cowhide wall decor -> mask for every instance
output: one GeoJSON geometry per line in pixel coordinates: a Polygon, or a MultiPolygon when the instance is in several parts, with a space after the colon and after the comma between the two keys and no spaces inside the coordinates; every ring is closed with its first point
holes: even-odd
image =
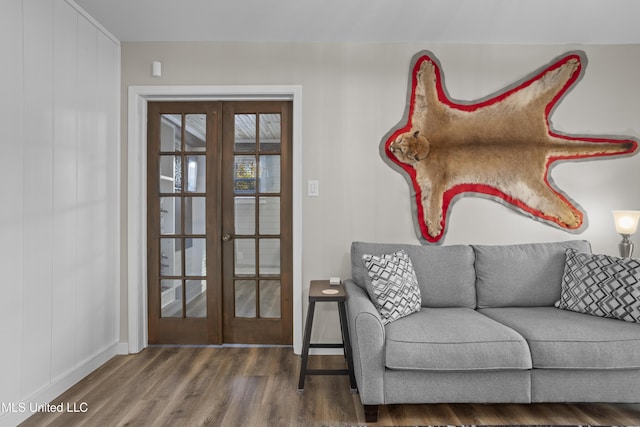
{"type": "Polygon", "coordinates": [[[407,106],[403,120],[385,136],[380,145],[382,157],[393,167],[403,173],[412,188],[416,228],[423,243],[441,244],[447,228],[447,216],[456,199],[465,195],[481,196],[497,201],[531,218],[566,231],[577,233],[586,228],[586,213],[555,185],[550,175],[552,167],[560,161],[630,155],[638,150],[638,140],[633,137],[608,137],[565,134],[553,128],[550,119],[555,107],[583,75],[587,60],[585,52],[577,51],[567,53],[515,83],[480,100],[462,101],[451,99],[446,90],[440,64],[432,52],[424,51],[415,55],[412,61],[407,106]]]}

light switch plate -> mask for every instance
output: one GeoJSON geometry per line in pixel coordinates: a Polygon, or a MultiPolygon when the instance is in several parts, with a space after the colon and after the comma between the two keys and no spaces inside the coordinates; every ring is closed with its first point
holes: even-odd
{"type": "Polygon", "coordinates": [[[318,197],[319,195],[319,181],[317,180],[308,180],[308,196],[313,197],[318,197]]]}

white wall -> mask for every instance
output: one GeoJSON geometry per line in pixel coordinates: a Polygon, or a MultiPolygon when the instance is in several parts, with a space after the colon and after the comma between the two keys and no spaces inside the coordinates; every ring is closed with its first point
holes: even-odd
{"type": "Polygon", "coordinates": [[[12,425],[29,416],[29,403],[49,401],[115,354],[118,341],[119,305],[119,119],[120,47],[117,41],[89,18],[74,3],[63,0],[4,0],[0,6],[0,51],[3,57],[0,69],[0,126],[2,133],[0,140],[4,182],[0,189],[2,204],[0,211],[0,271],[2,294],[0,301],[0,331],[2,335],[0,401],[5,405],[0,413],[0,425],[12,425]],[[26,411],[6,409],[21,403],[26,404],[26,411]]]}
{"type": "MultiPolygon", "coordinates": [[[[519,45],[304,43],[296,44],[194,43],[123,43],[122,70],[123,95],[130,85],[302,85],[303,192],[308,179],[320,180],[320,197],[303,197],[303,304],[305,308],[309,280],[337,275],[348,277],[350,272],[349,247],[352,240],[409,242],[418,244],[411,216],[410,193],[404,178],[385,164],[379,155],[379,145],[383,136],[401,120],[405,107],[410,60],[417,51],[429,49],[440,59],[450,95],[463,101],[486,96],[524,77],[561,54],[577,48],[585,51],[589,60],[584,77],[562,102],[551,118],[556,129],[566,132],[640,136],[640,82],[635,72],[640,66],[640,46],[523,46],[519,45]],[[155,59],[163,62],[162,78],[151,78],[151,63],[155,59]]],[[[459,200],[453,207],[444,244],[473,243],[491,244],[562,240],[581,238],[590,240],[596,252],[616,254],[618,240],[609,210],[618,208],[640,209],[640,154],[630,158],[561,163],[551,173],[556,184],[587,211],[589,226],[581,235],[570,234],[527,218],[493,201],[471,197],[459,200]]],[[[315,314],[324,318],[314,328],[315,338],[331,340],[338,338],[336,309],[320,306],[315,314]]],[[[123,104],[123,133],[127,129],[126,108],[123,104]]],[[[122,335],[126,336],[126,314],[123,310],[122,335]]],[[[633,238],[640,245],[639,235],[633,238]]]]}

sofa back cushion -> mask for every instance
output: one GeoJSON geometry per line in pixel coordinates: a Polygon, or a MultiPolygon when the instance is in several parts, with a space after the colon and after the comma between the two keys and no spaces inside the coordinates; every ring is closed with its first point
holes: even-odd
{"type": "Polygon", "coordinates": [[[591,253],[591,248],[589,242],[582,240],[559,242],[496,246],[484,245],[472,245],[475,255],[476,287],[478,308],[500,307],[516,307],[553,306],[560,296],[562,278],[565,264],[565,249],[572,248],[584,253],[591,253]]]}
{"type": "Polygon", "coordinates": [[[351,248],[352,280],[365,290],[371,286],[369,274],[362,259],[363,255],[371,255],[380,256],[394,253],[400,250],[404,250],[412,261],[422,299],[422,307],[454,307],[475,308],[476,302],[474,262],[474,254],[471,247],[462,245],[434,247],[404,244],[393,244],[353,242],[351,248]]]}

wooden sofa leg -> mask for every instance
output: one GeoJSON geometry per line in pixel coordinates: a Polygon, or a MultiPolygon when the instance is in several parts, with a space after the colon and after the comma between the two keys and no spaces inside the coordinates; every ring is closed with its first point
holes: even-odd
{"type": "Polygon", "coordinates": [[[378,418],[379,405],[363,405],[364,408],[365,422],[377,422],[378,418]]]}

